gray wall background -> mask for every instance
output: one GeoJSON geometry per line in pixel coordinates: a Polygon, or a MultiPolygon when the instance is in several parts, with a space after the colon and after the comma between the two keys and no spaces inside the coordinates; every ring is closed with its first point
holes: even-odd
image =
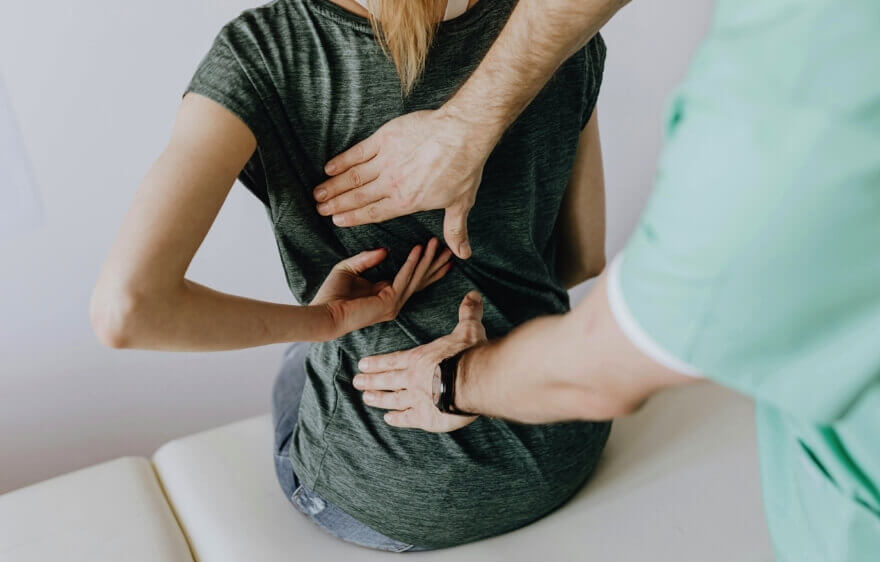
{"type": "MultiPolygon", "coordinates": [[[[0,493],[71,470],[126,454],[148,455],[169,439],[268,411],[270,389],[283,345],[216,353],[176,353],[108,350],[97,343],[89,324],[87,308],[92,286],[138,183],[167,140],[181,92],[220,26],[243,9],[260,3],[250,0],[155,0],[134,3],[105,0],[18,2],[0,0],[0,73],[5,79],[44,207],[45,222],[40,229],[0,242],[0,493]]],[[[609,256],[620,249],[633,227],[649,193],[660,147],[663,105],[708,26],[712,4],[707,0],[633,1],[603,31],[609,51],[599,110],[606,170],[609,256]]],[[[189,278],[223,291],[279,302],[291,302],[265,212],[241,186],[235,187],[187,273],[189,278]]]]}

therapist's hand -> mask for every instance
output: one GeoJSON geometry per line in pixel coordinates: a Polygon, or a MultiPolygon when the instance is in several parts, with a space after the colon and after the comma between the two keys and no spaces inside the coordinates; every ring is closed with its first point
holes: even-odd
{"type": "Polygon", "coordinates": [[[313,193],[321,215],[332,216],[336,226],[347,227],[379,222],[425,210],[445,209],[444,236],[447,245],[458,258],[467,259],[471,254],[467,226],[468,213],[473,206],[485,163],[497,139],[492,133],[441,110],[414,112],[391,120],[369,137],[329,161],[325,167],[326,173],[332,177],[316,187],[313,193]]]}
{"type": "Polygon", "coordinates": [[[455,431],[473,422],[477,416],[463,416],[440,413],[433,402],[432,383],[435,370],[441,360],[486,341],[486,333],[482,323],[482,301],[479,293],[473,291],[466,295],[459,308],[459,322],[453,332],[428,344],[409,350],[364,358],[359,363],[360,372],[353,379],[355,388],[365,391],[362,396],[366,404],[391,411],[385,414],[385,421],[390,425],[403,428],[416,428],[435,433],[455,431]]]}

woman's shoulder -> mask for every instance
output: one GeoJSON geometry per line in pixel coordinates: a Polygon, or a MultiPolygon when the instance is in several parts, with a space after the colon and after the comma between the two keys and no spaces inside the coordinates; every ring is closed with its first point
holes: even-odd
{"type": "Polygon", "coordinates": [[[274,0],[267,3],[244,10],[225,24],[217,34],[217,39],[222,40],[235,51],[253,52],[272,47],[279,37],[289,36],[290,16],[290,6],[286,0],[274,0]]]}

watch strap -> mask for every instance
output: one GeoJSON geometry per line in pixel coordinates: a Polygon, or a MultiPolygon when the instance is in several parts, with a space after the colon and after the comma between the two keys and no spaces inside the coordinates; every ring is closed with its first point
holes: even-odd
{"type": "Polygon", "coordinates": [[[440,411],[445,413],[466,416],[473,416],[478,414],[471,413],[461,410],[455,405],[456,387],[459,361],[466,350],[462,350],[454,355],[443,359],[439,364],[442,388],[439,400],[437,406],[440,411]]]}

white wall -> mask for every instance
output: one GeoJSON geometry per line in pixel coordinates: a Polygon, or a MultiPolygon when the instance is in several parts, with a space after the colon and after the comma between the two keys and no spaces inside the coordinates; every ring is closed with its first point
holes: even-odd
{"type": "MultiPolygon", "coordinates": [[[[176,353],[108,350],[97,343],[89,324],[87,309],[91,287],[139,181],[166,141],[182,89],[220,26],[253,0],[153,0],[146,2],[99,0],[33,2],[0,0],[0,73],[4,76],[41,194],[46,221],[40,229],[0,243],[0,492],[123,454],[150,454],[159,444],[171,438],[269,410],[269,391],[283,346],[219,353],[176,353]]],[[[711,6],[708,0],[635,1],[603,30],[609,50],[600,112],[608,191],[609,255],[619,250],[633,226],[649,190],[661,137],[661,116],[667,93],[683,72],[692,51],[707,27],[711,6]]],[[[188,277],[220,290],[278,302],[291,302],[267,219],[257,200],[240,187],[234,189],[188,272],[188,277]]]]}

